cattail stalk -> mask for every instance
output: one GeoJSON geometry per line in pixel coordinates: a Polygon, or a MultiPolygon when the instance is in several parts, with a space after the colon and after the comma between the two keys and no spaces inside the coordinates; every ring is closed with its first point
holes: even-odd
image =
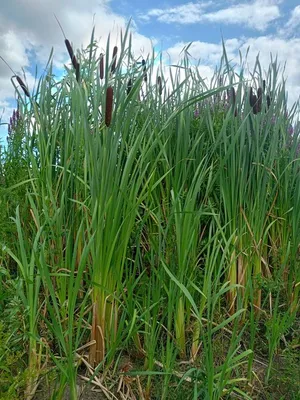
{"type": "Polygon", "coordinates": [[[107,127],[109,127],[111,123],[112,116],[113,100],[113,89],[111,86],[107,88],[106,93],[106,102],[105,119],[105,123],[107,127]]]}

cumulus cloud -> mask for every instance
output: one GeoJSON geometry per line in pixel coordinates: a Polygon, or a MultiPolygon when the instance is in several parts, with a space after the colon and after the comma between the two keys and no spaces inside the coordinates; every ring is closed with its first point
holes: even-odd
{"type": "Polygon", "coordinates": [[[196,3],[192,2],[177,6],[165,9],[161,9],[157,8],[149,10],[147,14],[140,15],[140,19],[148,20],[152,17],[156,17],[160,22],[172,23],[174,22],[184,24],[189,24],[199,22],[203,14],[205,9],[213,3],[211,2],[200,2],[196,3]]]}
{"type": "Polygon", "coordinates": [[[254,0],[256,1],[233,4],[228,7],[222,8],[211,12],[207,12],[207,8],[214,3],[208,2],[190,2],[174,7],[162,9],[155,8],[150,10],[140,18],[148,20],[155,17],[158,21],[167,23],[190,24],[202,22],[217,23],[240,25],[244,25],[259,31],[264,31],[268,28],[269,24],[280,17],[280,11],[277,0],[254,0]]]}
{"type": "Polygon", "coordinates": [[[268,27],[270,23],[274,21],[280,17],[280,10],[277,4],[272,4],[272,2],[263,0],[257,0],[252,3],[239,4],[204,15],[203,19],[209,22],[216,23],[216,22],[221,23],[229,24],[244,25],[259,31],[265,31],[268,27]]]}

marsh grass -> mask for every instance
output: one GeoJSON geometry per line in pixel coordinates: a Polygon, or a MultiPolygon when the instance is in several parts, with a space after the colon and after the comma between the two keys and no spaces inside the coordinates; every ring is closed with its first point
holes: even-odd
{"type": "MultiPolygon", "coordinates": [[[[283,336],[286,349],[293,348],[285,336],[294,326],[299,314],[299,170],[298,147],[299,124],[290,136],[287,128],[299,118],[297,104],[288,115],[284,82],[279,77],[277,61],[272,61],[266,74],[262,73],[259,60],[247,77],[243,62],[237,75],[224,53],[211,83],[204,81],[196,67],[190,64],[187,46],[181,64],[164,72],[154,53],[140,63],[132,56],[129,26],[112,52],[109,36],[105,53],[99,54],[93,31],[88,49],[76,53],[76,66],[66,68],[64,77],[58,81],[53,74],[51,61],[32,94],[18,91],[22,138],[19,142],[16,163],[23,159],[26,173],[1,193],[2,205],[10,190],[25,190],[25,202],[18,201],[2,218],[2,228],[11,216],[13,237],[4,237],[1,257],[4,272],[9,270],[9,262],[14,262],[15,276],[20,285],[17,294],[27,311],[23,329],[26,339],[28,375],[24,398],[33,398],[40,376],[55,368],[58,382],[51,398],[62,399],[67,386],[72,399],[78,398],[78,377],[84,367],[90,381],[113,399],[112,391],[121,398],[169,399],[175,384],[178,394],[185,390],[195,399],[255,398],[260,377],[256,372],[260,327],[264,327],[266,365],[264,379],[266,383],[271,382],[275,357],[279,354],[283,336]],[[122,364],[123,354],[127,354],[129,361],[122,364]]],[[[7,179],[5,167],[14,153],[10,146],[1,163],[1,179],[7,179]]],[[[67,46],[73,64],[74,52],[67,46]]],[[[1,286],[8,278],[1,274],[1,286]]]]}

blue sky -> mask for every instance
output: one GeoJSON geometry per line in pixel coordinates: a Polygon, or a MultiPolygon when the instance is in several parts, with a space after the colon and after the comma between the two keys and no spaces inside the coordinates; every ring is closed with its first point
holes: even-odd
{"type": "MultiPolygon", "coordinates": [[[[162,49],[168,57],[163,58],[175,64],[179,59],[181,50],[188,42],[194,42],[189,51],[194,58],[201,60],[200,72],[205,78],[210,76],[221,55],[221,37],[225,39],[228,53],[231,59],[237,58],[239,49],[243,54],[250,45],[250,50],[248,58],[250,68],[259,51],[262,65],[267,69],[271,51],[282,63],[287,61],[286,72],[290,105],[299,98],[300,90],[300,9],[299,0],[253,0],[249,1],[235,0],[203,1],[165,0],[161,1],[129,0],[58,0],[11,0],[0,6],[0,54],[19,74],[24,68],[29,88],[33,88],[36,65],[42,72],[52,46],[55,52],[54,60],[57,73],[62,72],[63,64],[69,60],[64,47],[63,38],[53,14],[58,16],[68,38],[78,47],[88,43],[94,21],[96,29],[96,36],[105,41],[108,33],[111,32],[112,43],[117,41],[120,28],[124,28],[129,18],[133,20],[133,42],[135,54],[146,56],[151,50],[151,40],[156,49],[162,49]]],[[[0,59],[0,116],[3,112],[2,122],[7,122],[13,110],[15,102],[15,93],[10,81],[11,72],[0,59]]],[[[7,127],[3,125],[0,129],[0,138],[6,138],[7,127]]]]}

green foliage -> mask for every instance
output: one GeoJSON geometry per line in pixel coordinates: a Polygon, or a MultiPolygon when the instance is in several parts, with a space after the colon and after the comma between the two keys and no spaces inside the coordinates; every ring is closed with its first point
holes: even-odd
{"type": "MultiPolygon", "coordinates": [[[[244,65],[237,75],[228,61],[225,51],[211,84],[207,86],[189,59],[187,48],[179,68],[168,70],[168,80],[160,66],[155,77],[155,53],[140,65],[131,52],[131,39],[128,29],[122,35],[116,68],[112,70],[109,37],[105,54],[105,79],[99,77],[99,54],[93,35],[88,49],[76,54],[77,73],[67,67],[63,78],[58,80],[53,74],[51,61],[30,98],[19,95],[18,117],[14,114],[8,146],[1,160],[0,223],[2,247],[0,285],[8,296],[0,296],[1,310],[11,309],[3,320],[13,319],[12,311],[22,316],[20,328],[11,323],[15,342],[22,335],[26,364],[25,399],[31,399],[41,376],[54,366],[58,384],[52,396],[62,400],[67,386],[72,399],[76,400],[79,368],[86,367],[93,381],[101,372],[105,378],[113,371],[120,390],[149,398],[173,398],[172,384],[176,384],[176,396],[180,398],[182,389],[193,398],[225,399],[235,395],[248,400],[256,395],[253,389],[260,380],[272,385],[274,360],[279,353],[282,337],[294,328],[299,309],[300,171],[297,157],[299,125],[291,140],[286,130],[300,112],[295,106],[288,117],[284,84],[278,83],[277,65],[274,61],[264,77],[257,60],[250,83],[244,79],[244,65]],[[264,81],[265,89],[255,106],[249,98],[249,86],[261,87],[264,81]],[[113,108],[111,124],[107,124],[107,88],[113,89],[113,108]],[[257,354],[263,354],[267,364],[262,377],[256,373],[257,354]],[[118,361],[125,350],[134,360],[118,370],[118,361]],[[132,83],[130,93],[127,85],[130,77],[132,83]],[[158,74],[163,90],[157,86],[158,74]]],[[[9,343],[4,331],[3,359],[9,365],[4,372],[15,367],[15,360],[21,353],[9,343]]]]}

